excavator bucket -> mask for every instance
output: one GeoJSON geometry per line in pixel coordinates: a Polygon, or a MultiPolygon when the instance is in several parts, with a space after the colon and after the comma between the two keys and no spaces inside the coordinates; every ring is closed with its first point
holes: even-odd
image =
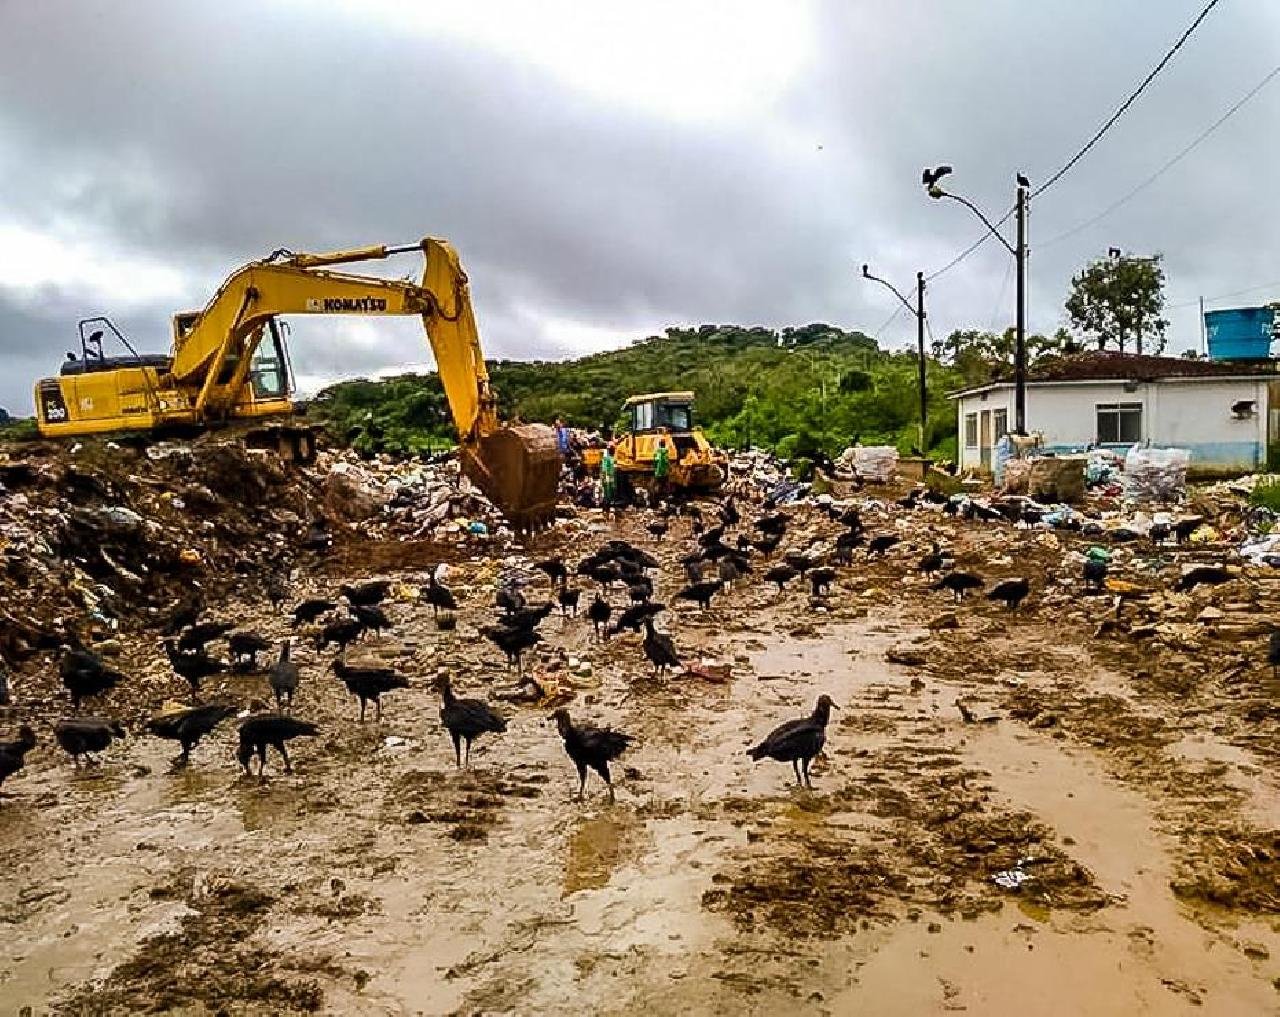
{"type": "Polygon", "coordinates": [[[464,444],[461,449],[461,470],[503,513],[516,529],[524,531],[539,528],[548,524],[554,516],[562,461],[553,428],[540,424],[504,426],[476,442],[464,444]]]}

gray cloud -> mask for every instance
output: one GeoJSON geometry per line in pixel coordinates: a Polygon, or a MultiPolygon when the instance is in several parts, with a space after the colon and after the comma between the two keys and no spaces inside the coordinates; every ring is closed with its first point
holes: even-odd
{"type": "MultiPolygon", "coordinates": [[[[0,14],[0,224],[88,238],[102,258],[154,262],[181,270],[185,301],[198,306],[234,265],[283,245],[301,250],[411,240],[424,231],[454,239],[471,273],[487,349],[495,356],[560,356],[576,347],[556,330],[571,323],[623,338],[682,322],[794,323],[820,319],[873,330],[893,309],[889,297],[857,282],[853,267],[865,259],[908,286],[917,268],[935,269],[978,234],[962,208],[928,201],[917,184],[921,166],[944,159],[956,165],[956,185],[996,215],[1010,202],[1015,169],[1041,180],[1081,142],[1186,25],[1198,4],[1116,4],[1111,2],[831,3],[819,9],[816,52],[794,83],[748,116],[717,123],[662,118],[576,91],[542,70],[448,36],[422,37],[348,7],[140,2],[118,5],[65,0],[58,4],[10,4],[0,14]]],[[[1231,290],[1276,276],[1275,200],[1258,179],[1275,144],[1264,131],[1280,105],[1279,84],[1161,181],[1101,224],[1033,255],[1032,326],[1056,327],[1069,274],[1109,245],[1167,254],[1172,301],[1231,290]]],[[[1080,168],[1035,203],[1033,244],[1091,216],[1159,165],[1270,69],[1280,20],[1263,0],[1240,1],[1215,12],[1162,78],[1080,168]]],[[[14,365],[0,380],[0,403],[26,406],[28,376],[55,369],[77,317],[109,308],[75,278],[59,278],[56,298],[17,292],[0,276],[0,348],[14,365]]],[[[1013,313],[1006,254],[991,243],[930,287],[934,330],[1008,323],[1013,313]]],[[[357,343],[349,329],[300,323],[293,356],[301,374],[332,376],[425,359],[408,330],[393,327],[357,343]]],[[[140,309],[122,294],[120,303],[148,348],[163,348],[171,306],[154,299],[140,309]]],[[[1195,340],[1194,308],[1175,317],[1175,348],[1195,340]]],[[[910,330],[901,316],[887,335],[900,342],[910,330]]]]}

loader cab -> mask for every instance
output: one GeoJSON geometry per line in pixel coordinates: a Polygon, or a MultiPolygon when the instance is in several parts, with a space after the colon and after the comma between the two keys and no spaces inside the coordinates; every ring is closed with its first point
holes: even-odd
{"type": "Polygon", "coordinates": [[[694,428],[692,405],[693,392],[659,393],[630,397],[624,405],[624,412],[629,433],[642,434],[665,431],[674,435],[691,432],[694,428]]]}

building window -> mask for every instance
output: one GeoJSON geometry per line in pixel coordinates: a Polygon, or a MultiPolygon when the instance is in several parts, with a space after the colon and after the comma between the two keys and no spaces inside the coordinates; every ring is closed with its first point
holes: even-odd
{"type": "Polygon", "coordinates": [[[1096,406],[1097,422],[1096,426],[1097,440],[1098,444],[1132,444],[1142,440],[1142,405],[1138,403],[1120,403],[1118,404],[1100,404],[1096,406]]]}
{"type": "Polygon", "coordinates": [[[978,445],[978,416],[975,412],[965,415],[965,447],[970,448],[976,448],[978,445]]]}
{"type": "Polygon", "coordinates": [[[993,411],[993,441],[998,442],[1001,437],[1008,433],[1007,420],[1007,410],[1001,409],[993,411]]]}

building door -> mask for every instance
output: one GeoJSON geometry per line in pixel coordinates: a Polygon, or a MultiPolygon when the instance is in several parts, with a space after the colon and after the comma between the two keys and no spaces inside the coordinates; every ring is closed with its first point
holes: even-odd
{"type": "Polygon", "coordinates": [[[982,410],[980,416],[980,460],[982,469],[989,472],[991,468],[993,439],[992,412],[988,410],[982,410]]]}

